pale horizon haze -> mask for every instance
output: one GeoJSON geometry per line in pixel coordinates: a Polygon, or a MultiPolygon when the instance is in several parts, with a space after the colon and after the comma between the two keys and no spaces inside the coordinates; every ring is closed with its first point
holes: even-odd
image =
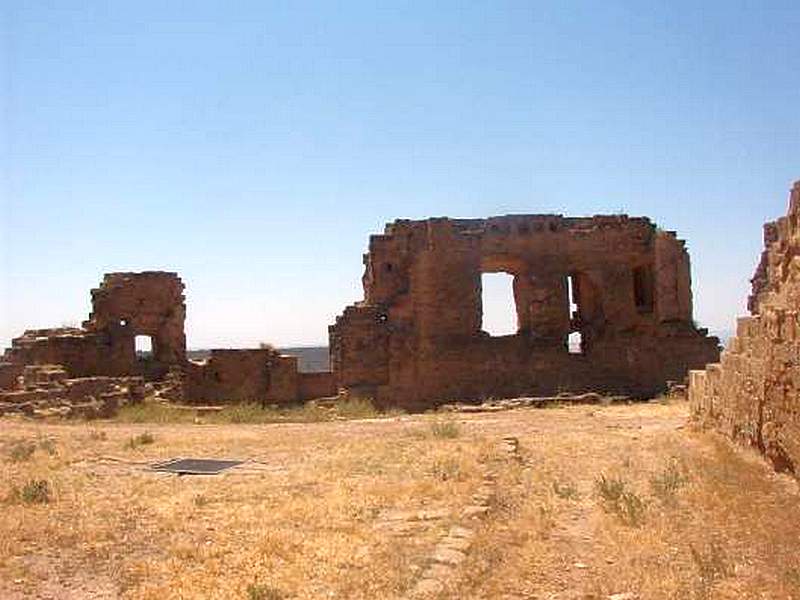
{"type": "MultiPolygon", "coordinates": [[[[253,346],[265,341],[280,346],[327,344],[327,327],[347,305],[361,299],[362,259],[370,236],[397,218],[478,217],[516,213],[557,213],[571,216],[616,213],[645,216],[686,240],[693,266],[695,321],[715,332],[729,332],[745,309],[750,280],[762,249],[762,225],[785,214],[789,187],[800,178],[800,5],[796,2],[408,2],[27,2],[9,0],[0,11],[0,348],[26,329],[78,324],[89,316],[90,294],[105,272],[155,270],[178,271],[186,286],[189,348],[253,346]]],[[[494,286],[488,289],[487,322],[513,319],[513,309],[494,286]]]]}

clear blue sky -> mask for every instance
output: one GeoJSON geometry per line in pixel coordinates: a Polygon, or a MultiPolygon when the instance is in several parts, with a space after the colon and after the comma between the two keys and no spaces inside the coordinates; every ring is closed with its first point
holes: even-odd
{"type": "Polygon", "coordinates": [[[187,336],[191,347],[250,345],[263,340],[282,345],[327,342],[327,326],[346,305],[360,298],[361,255],[371,234],[396,218],[550,212],[578,215],[621,211],[648,216],[687,239],[693,259],[697,320],[715,330],[732,329],[735,315],[743,313],[748,283],[760,252],[762,222],[785,214],[788,186],[800,176],[800,3],[786,2],[376,2],[89,2],[9,0],[2,7],[2,124],[0,243],[0,347],[28,327],[80,322],[89,311],[89,291],[107,270],[179,270],[187,285],[187,336]]]}

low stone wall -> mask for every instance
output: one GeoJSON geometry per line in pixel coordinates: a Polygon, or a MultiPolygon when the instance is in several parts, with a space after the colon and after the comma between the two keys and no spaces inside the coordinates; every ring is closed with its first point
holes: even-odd
{"type": "Polygon", "coordinates": [[[200,362],[190,361],[186,368],[184,387],[184,399],[190,402],[206,402],[221,403],[262,400],[266,397],[269,384],[269,361],[273,351],[266,349],[216,349],[211,351],[210,359],[200,362]]]}
{"type": "Polygon", "coordinates": [[[741,443],[758,448],[779,471],[797,472],[800,462],[800,181],[792,189],[788,216],[765,226],[765,250],[753,281],[753,294],[750,300],[751,316],[738,319],[736,337],[731,340],[719,363],[708,365],[705,370],[690,372],[689,400],[695,420],[703,426],[715,428],[741,443]]]}
{"type": "Polygon", "coordinates": [[[332,372],[314,372],[312,373],[299,373],[299,389],[298,393],[301,400],[320,398],[334,396],[337,394],[337,388],[332,372]]]}
{"type": "Polygon", "coordinates": [[[256,349],[214,349],[207,360],[199,362],[189,361],[185,369],[182,399],[189,403],[223,403],[256,402],[267,404],[287,404],[303,400],[333,395],[336,391],[332,373],[298,373],[298,357],[280,354],[271,348],[256,349]]]}

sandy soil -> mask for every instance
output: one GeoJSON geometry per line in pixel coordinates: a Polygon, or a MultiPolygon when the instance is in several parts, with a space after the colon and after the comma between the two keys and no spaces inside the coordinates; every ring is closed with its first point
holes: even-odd
{"type": "Polygon", "coordinates": [[[773,473],[750,450],[734,448],[716,435],[691,430],[684,405],[650,403],[631,406],[524,409],[490,414],[422,415],[325,423],[258,425],[47,423],[0,419],[0,598],[251,598],[397,598],[422,596],[457,598],[800,598],[800,525],[794,517],[799,497],[796,481],[773,473]],[[246,463],[219,476],[176,476],[151,472],[150,463],[177,456],[239,458],[246,463]],[[25,494],[31,481],[47,481],[49,502],[25,494]],[[144,432],[152,434],[152,443],[139,443],[144,432]]]}

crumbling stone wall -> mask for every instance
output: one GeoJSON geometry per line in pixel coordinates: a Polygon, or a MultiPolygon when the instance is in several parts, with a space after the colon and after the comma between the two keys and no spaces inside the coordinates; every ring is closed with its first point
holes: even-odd
{"type": "Polygon", "coordinates": [[[331,397],[337,395],[337,388],[335,384],[335,380],[331,372],[318,371],[320,372],[298,372],[298,395],[300,399],[315,399],[331,397]]]}
{"type": "Polygon", "coordinates": [[[287,404],[307,399],[332,395],[335,391],[332,373],[299,373],[297,357],[284,355],[271,348],[255,349],[211,349],[211,355],[206,361],[189,361],[186,366],[183,390],[184,400],[191,403],[211,402],[216,403],[257,402],[267,404],[287,404]]]}
{"type": "Polygon", "coordinates": [[[800,290],[800,181],[791,189],[788,215],[764,226],[764,251],[752,281],[752,293],[747,303],[752,316],[738,319],[736,336],[730,341],[719,362],[690,374],[689,398],[694,416],[701,425],[717,428],[738,442],[760,449],[777,469],[796,472],[800,462],[800,290]]]}
{"type": "Polygon", "coordinates": [[[81,329],[74,327],[28,330],[21,336],[12,340],[12,347],[6,350],[0,363],[0,414],[16,412],[32,415],[53,415],[95,417],[111,417],[120,405],[141,400],[144,395],[143,377],[149,380],[161,379],[171,367],[185,364],[185,338],[183,330],[185,311],[182,282],[176,273],[144,272],[140,273],[112,273],[105,276],[99,288],[92,290],[92,313],[81,329]],[[152,336],[153,356],[147,359],[136,355],[134,338],[138,335],[152,336]]]}
{"type": "Polygon", "coordinates": [[[109,374],[126,374],[136,370],[151,379],[161,379],[172,366],[184,363],[186,359],[186,343],[184,330],[185,308],[184,286],[177,273],[163,272],[144,272],[140,273],[113,273],[105,275],[100,287],[91,291],[93,309],[88,320],[83,325],[87,331],[102,333],[110,351],[107,361],[109,374]],[[134,337],[141,335],[150,336],[152,343],[152,357],[146,361],[138,360],[135,351],[134,337]]]}
{"type": "MultiPolygon", "coordinates": [[[[23,403],[32,398],[60,400],[64,395],[61,389],[35,388],[30,381],[20,382],[28,366],[40,366],[46,371],[62,370],[66,379],[77,381],[82,378],[141,376],[149,381],[160,381],[160,388],[152,388],[163,397],[186,402],[233,402],[248,401],[288,403],[334,393],[336,387],[331,373],[299,374],[297,357],[282,355],[273,349],[215,349],[207,361],[188,361],[186,357],[184,285],[176,273],[162,272],[108,273],[98,288],[91,290],[93,311],[80,329],[75,327],[29,330],[14,340],[0,362],[0,389],[11,393],[7,402],[23,403]],[[136,356],[135,337],[141,335],[150,336],[152,344],[152,355],[148,357],[136,356]]],[[[82,389],[76,382],[69,388],[82,389]]]]}
{"type": "Polygon", "coordinates": [[[24,373],[25,365],[6,362],[0,362],[0,390],[11,390],[16,388],[20,379],[24,373]]]}
{"type": "Polygon", "coordinates": [[[183,364],[186,360],[184,327],[185,309],[182,280],[175,273],[161,272],[144,272],[139,273],[113,273],[105,275],[100,287],[92,290],[92,312],[81,328],[67,328],[28,330],[21,336],[12,340],[12,347],[6,351],[2,361],[19,365],[62,364],[72,378],[98,375],[117,376],[143,375],[148,379],[161,379],[171,366],[183,364]],[[152,338],[152,357],[146,361],[137,356],[135,350],[136,335],[146,335],[152,338]]]}
{"type": "Polygon", "coordinates": [[[187,400],[193,402],[230,402],[253,401],[265,399],[270,386],[270,363],[277,353],[269,349],[216,349],[211,351],[211,356],[205,361],[189,361],[186,368],[184,388],[184,395],[187,400]]]}
{"type": "Polygon", "coordinates": [[[32,416],[58,416],[92,418],[113,416],[121,406],[141,401],[145,393],[145,385],[142,377],[108,377],[104,376],[76,378],[70,378],[62,365],[37,364],[21,367],[16,381],[5,390],[0,390],[0,415],[17,413],[32,416]]]}
{"type": "Polygon", "coordinates": [[[332,365],[337,386],[374,396],[380,404],[417,409],[448,400],[592,390],[646,396],[664,390],[667,381],[683,379],[688,370],[718,359],[718,341],[693,325],[689,257],[683,242],[672,232],[659,231],[648,219],[611,216],[568,218],[558,215],[516,215],[470,220],[439,218],[418,221],[400,220],[386,226],[384,235],[372,235],[364,263],[364,301],[348,307],[329,329],[332,365]],[[481,274],[492,272],[511,273],[519,332],[512,336],[492,337],[482,331],[481,274]],[[582,335],[581,353],[571,355],[566,342],[573,331],[582,335]],[[578,308],[570,315],[569,285],[578,308]]]}
{"type": "Polygon", "coordinates": [[[7,363],[21,366],[30,365],[58,364],[63,365],[70,375],[76,377],[106,374],[110,346],[102,334],[78,328],[54,328],[44,329],[26,330],[23,335],[12,340],[12,347],[6,350],[3,360],[7,363]]]}

